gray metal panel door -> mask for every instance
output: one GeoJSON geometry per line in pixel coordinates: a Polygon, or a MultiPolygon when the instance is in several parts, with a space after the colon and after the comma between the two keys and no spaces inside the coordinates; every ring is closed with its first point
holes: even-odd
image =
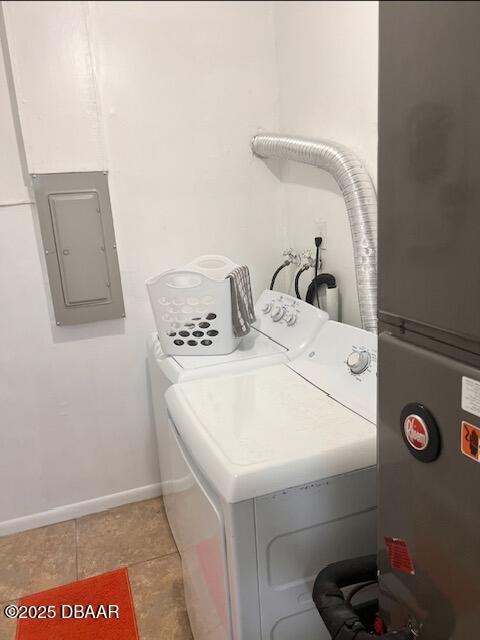
{"type": "Polygon", "coordinates": [[[381,571],[381,610],[394,630],[403,627],[410,615],[423,625],[422,640],[465,640],[479,637],[480,621],[480,573],[478,560],[480,551],[480,501],[478,497],[480,482],[480,463],[461,453],[462,420],[480,427],[480,418],[461,409],[462,375],[480,381],[480,371],[445,356],[428,351],[387,334],[381,334],[379,341],[379,388],[380,400],[378,432],[379,436],[379,567],[381,571]],[[429,463],[416,460],[403,440],[400,415],[403,408],[412,401],[424,404],[436,419],[442,437],[442,450],[437,460],[429,463]],[[413,560],[416,575],[409,575],[391,567],[384,540],[385,536],[406,540],[413,560]]]}
{"type": "Polygon", "coordinates": [[[37,174],[32,176],[53,305],[57,325],[77,324],[125,317],[122,289],[108,185],[107,172],[79,172],[77,173],[37,174]]]}
{"type": "Polygon", "coordinates": [[[418,323],[430,334],[429,327],[480,341],[480,80],[480,2],[382,2],[380,8],[379,162],[379,316],[390,323],[394,315],[418,323]]]}
{"type": "Polygon", "coordinates": [[[69,306],[84,303],[90,303],[110,300],[110,284],[105,249],[105,240],[99,206],[98,194],[94,192],[86,193],[61,194],[49,195],[49,201],[60,269],[65,304],[69,306]]]}

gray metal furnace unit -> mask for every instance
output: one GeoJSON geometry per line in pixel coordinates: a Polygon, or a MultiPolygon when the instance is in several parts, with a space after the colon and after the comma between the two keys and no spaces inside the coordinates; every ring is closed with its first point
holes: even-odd
{"type": "Polygon", "coordinates": [[[380,609],[390,631],[410,625],[412,636],[425,640],[473,640],[480,636],[480,502],[477,492],[480,482],[480,18],[479,2],[384,2],[380,4],[379,193],[379,529],[380,609]]]}

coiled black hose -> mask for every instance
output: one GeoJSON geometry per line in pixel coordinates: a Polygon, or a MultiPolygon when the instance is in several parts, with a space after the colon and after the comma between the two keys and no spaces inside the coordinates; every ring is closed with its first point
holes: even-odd
{"type": "Polygon", "coordinates": [[[310,268],[308,264],[306,264],[300,268],[297,272],[296,276],[295,277],[295,289],[296,297],[301,300],[301,296],[299,290],[299,280],[302,273],[310,268]]]}
{"type": "Polygon", "coordinates": [[[281,270],[290,264],[290,260],[285,260],[275,271],[272,278],[270,286],[270,290],[272,290],[274,286],[275,282],[276,279],[281,270]]]}
{"type": "Polygon", "coordinates": [[[321,308],[319,299],[318,290],[318,284],[317,282],[319,265],[320,251],[320,245],[322,244],[323,238],[319,236],[315,238],[316,251],[315,266],[314,288],[316,300],[318,308],[321,308]]]}
{"type": "Polygon", "coordinates": [[[368,632],[350,603],[346,602],[341,589],[354,584],[375,580],[377,576],[376,555],[371,555],[331,564],[321,571],[316,578],[313,591],[313,600],[331,637],[338,640],[414,640],[411,632],[405,629],[395,632],[389,632],[380,636],[368,632]]]}
{"type": "Polygon", "coordinates": [[[327,273],[321,273],[311,282],[307,290],[305,300],[310,304],[314,305],[316,296],[318,300],[318,288],[324,284],[329,288],[334,288],[337,286],[335,277],[331,274],[327,273]]]}

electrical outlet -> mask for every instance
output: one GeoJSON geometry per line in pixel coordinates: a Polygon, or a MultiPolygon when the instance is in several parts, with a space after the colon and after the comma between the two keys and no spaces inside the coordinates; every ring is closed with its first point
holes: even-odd
{"type": "Polygon", "coordinates": [[[315,230],[315,234],[322,237],[322,243],[320,247],[320,251],[328,249],[327,248],[327,222],[323,220],[318,220],[316,221],[315,230]]]}

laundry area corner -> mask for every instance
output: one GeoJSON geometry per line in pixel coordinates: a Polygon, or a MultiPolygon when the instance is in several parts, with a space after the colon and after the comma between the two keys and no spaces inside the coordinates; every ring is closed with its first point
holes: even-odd
{"type": "Polygon", "coordinates": [[[480,456],[480,313],[475,298],[480,263],[477,235],[479,125],[477,121],[480,2],[274,1],[3,0],[0,4],[0,263],[0,486],[0,640],[465,640],[478,635],[480,576],[475,558],[480,517],[473,498],[480,456]]]}

